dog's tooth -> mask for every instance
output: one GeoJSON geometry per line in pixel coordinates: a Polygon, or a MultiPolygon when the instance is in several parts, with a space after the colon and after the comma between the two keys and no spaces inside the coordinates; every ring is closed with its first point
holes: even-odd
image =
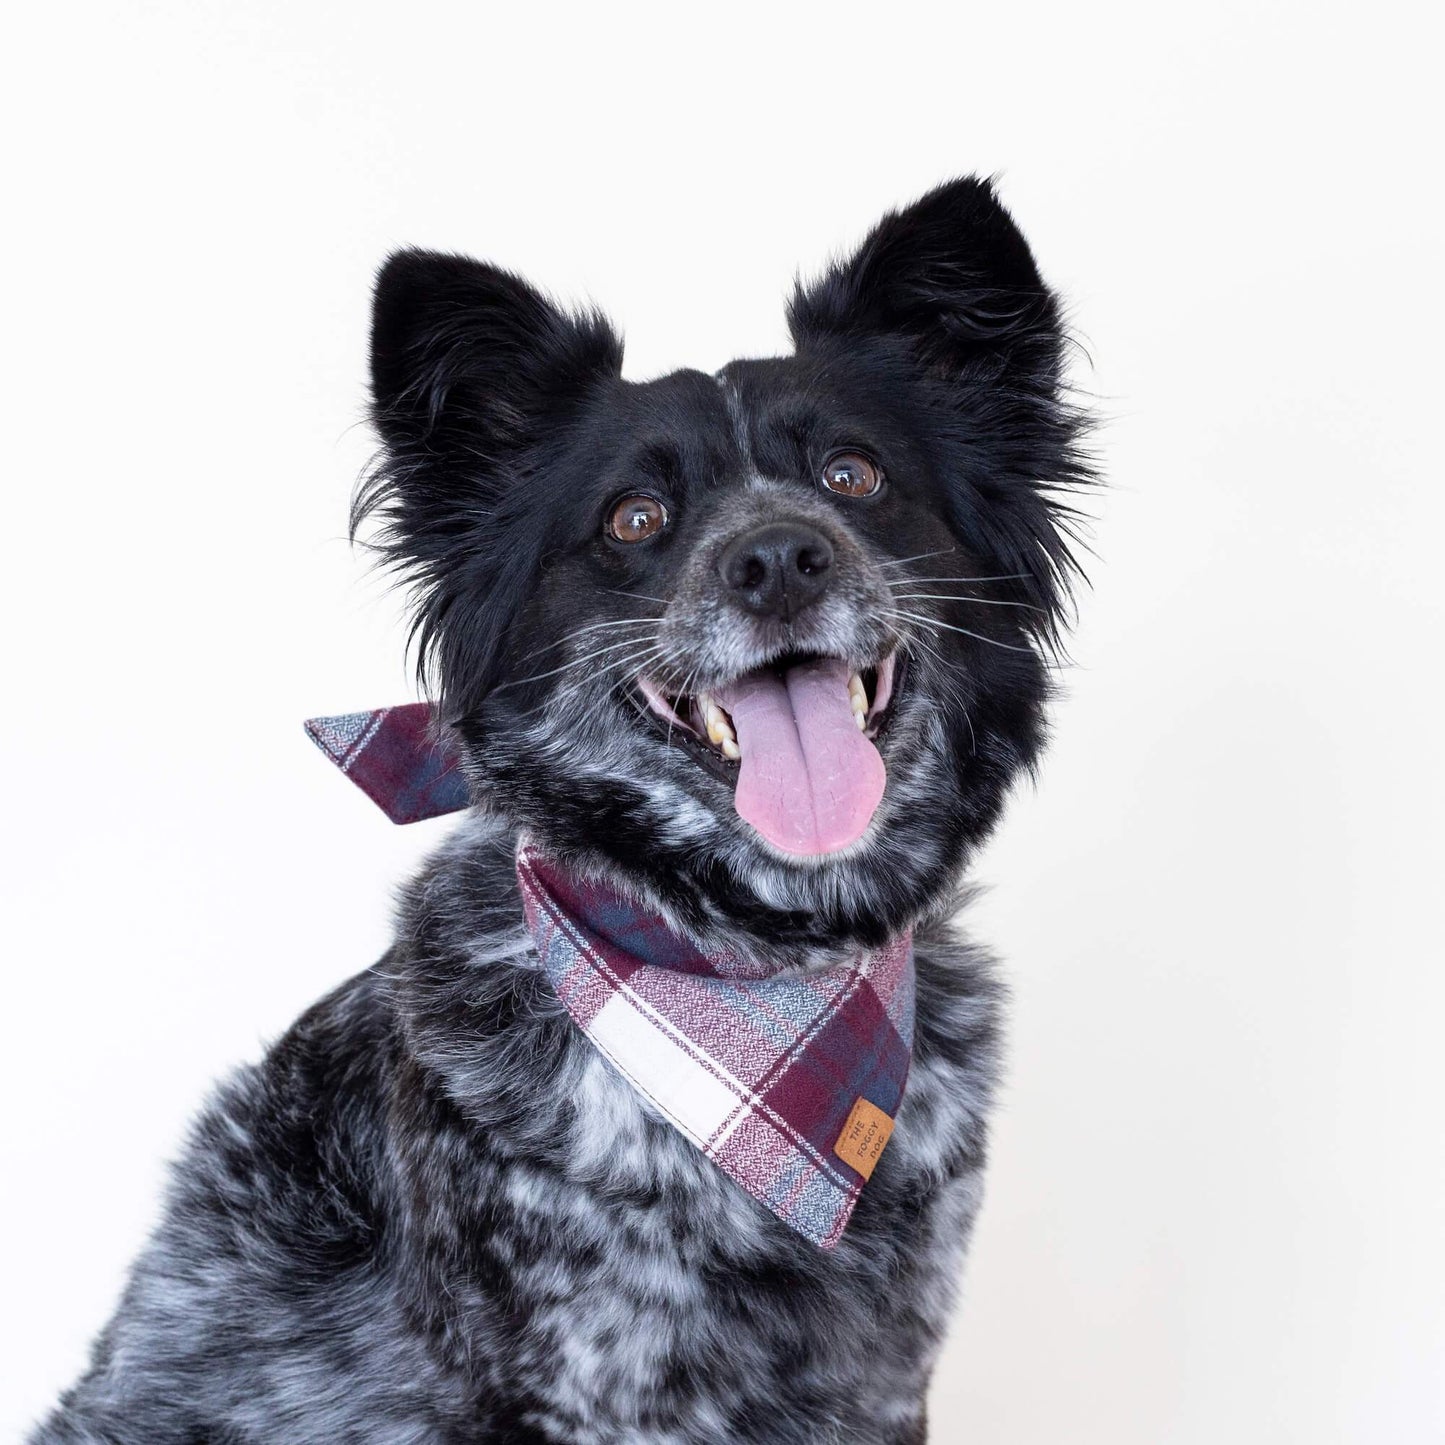
{"type": "Polygon", "coordinates": [[[714,706],[708,715],[707,724],[708,735],[713,743],[721,746],[730,741],[735,742],[735,734],[730,722],[722,709],[714,706]]]}
{"type": "Polygon", "coordinates": [[[860,731],[866,731],[867,723],[866,719],[869,703],[866,689],[860,674],[855,672],[850,676],[848,684],[851,708],[860,731]]]}
{"type": "Polygon", "coordinates": [[[741,754],[739,745],[730,734],[722,739],[721,746],[724,756],[733,761],[740,759],[741,754]]]}

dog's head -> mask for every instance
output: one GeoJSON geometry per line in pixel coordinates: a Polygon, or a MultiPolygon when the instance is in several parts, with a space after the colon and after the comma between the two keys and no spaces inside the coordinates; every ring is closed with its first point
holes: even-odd
{"type": "Polygon", "coordinates": [[[1061,396],[1063,340],[1057,308],[1022,237],[986,182],[949,183],[880,223],[853,256],[795,294],[789,313],[796,352],[787,358],[733,362],[716,377],[686,370],[645,384],[621,380],[622,343],[600,315],[566,315],[516,276],[464,258],[406,251],[389,260],[377,283],[373,338],[374,413],[384,454],[359,496],[356,516],[382,515],[381,544],[416,585],[418,639],[477,796],[564,854],[625,874],[687,923],[741,927],[772,942],[878,941],[943,899],[1041,740],[1047,652],[1057,635],[1071,566],[1059,493],[1081,478],[1077,417],[1061,396]]]}

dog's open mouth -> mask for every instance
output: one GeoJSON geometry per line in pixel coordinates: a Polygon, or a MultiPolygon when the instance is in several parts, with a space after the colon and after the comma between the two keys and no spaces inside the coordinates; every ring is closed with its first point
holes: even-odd
{"type": "Polygon", "coordinates": [[[735,777],[735,805],[740,816],[776,847],[791,854],[814,855],[835,852],[862,838],[881,800],[886,782],[884,762],[876,744],[897,696],[900,667],[896,653],[859,672],[837,657],[793,653],[703,693],[671,695],[645,676],[638,678],[641,689],[658,719],[695,747],[701,759],[735,777]]]}

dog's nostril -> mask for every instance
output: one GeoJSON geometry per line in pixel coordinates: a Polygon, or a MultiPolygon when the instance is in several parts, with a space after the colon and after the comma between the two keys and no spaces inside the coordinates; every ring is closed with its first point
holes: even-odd
{"type": "Polygon", "coordinates": [[[769,523],[738,535],[721,551],[718,570],[733,597],[748,610],[761,615],[774,615],[786,618],[821,597],[828,587],[834,555],[832,544],[820,530],[803,522],[769,523]]]}
{"type": "Polygon", "coordinates": [[[827,570],[831,566],[832,558],[831,548],[824,550],[806,546],[798,552],[796,564],[798,571],[805,575],[810,575],[827,570]]]}

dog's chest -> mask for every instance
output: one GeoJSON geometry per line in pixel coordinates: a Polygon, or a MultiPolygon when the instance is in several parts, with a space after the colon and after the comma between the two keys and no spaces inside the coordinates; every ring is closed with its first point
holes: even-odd
{"type": "Polygon", "coordinates": [[[545,1163],[517,1152],[488,1175],[484,1271],[464,1262],[437,1282],[470,1337],[456,1358],[494,1360],[485,1389],[514,1392],[513,1410],[546,1440],[617,1442],[820,1441],[901,1442],[916,1439],[928,1375],[952,1302],[962,1248],[978,1199],[978,1168],[966,1145],[974,1126],[959,1071],[926,1059],[916,1069],[895,1133],[839,1247],[826,1253],[794,1234],[726,1178],[674,1129],[660,1123],[611,1067],[589,1051],[567,1094],[539,1107],[567,1147],[545,1163]],[[498,1300],[506,1302],[506,1321],[498,1326],[498,1300]]]}

